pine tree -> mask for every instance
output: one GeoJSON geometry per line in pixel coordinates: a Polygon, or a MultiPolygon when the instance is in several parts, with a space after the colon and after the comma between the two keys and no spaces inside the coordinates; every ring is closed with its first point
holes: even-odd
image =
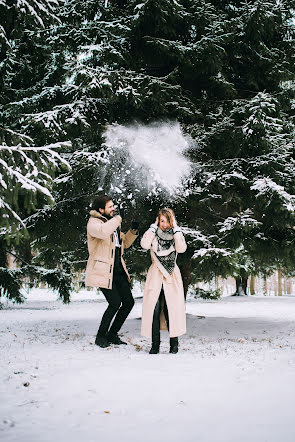
{"type": "Polygon", "coordinates": [[[192,195],[198,195],[198,209],[206,211],[205,219],[199,221],[207,233],[208,244],[195,255],[198,263],[206,268],[211,269],[211,258],[216,260],[214,247],[222,247],[224,251],[217,260],[223,270],[223,262],[227,266],[228,274],[235,275],[238,282],[246,281],[248,276],[276,265],[288,269],[294,258],[293,254],[294,234],[292,227],[294,223],[294,170],[292,137],[295,131],[291,116],[291,100],[294,96],[288,82],[294,79],[293,29],[290,19],[292,11],[287,2],[280,4],[269,2],[243,3],[234,6],[229,2],[224,2],[219,8],[229,12],[225,25],[232,26],[233,36],[224,44],[229,64],[224,66],[223,74],[235,88],[237,98],[231,101],[223,100],[207,104],[207,117],[204,125],[197,124],[192,130],[199,141],[197,171],[192,195]]]}
{"type": "MultiPolygon", "coordinates": [[[[292,159],[294,127],[292,111],[294,72],[294,32],[291,20],[292,2],[259,1],[255,2],[168,0],[121,1],[89,0],[85,1],[67,0],[59,5],[48,1],[42,25],[36,27],[36,14],[17,13],[19,24],[14,30],[7,26],[2,33],[2,85],[4,93],[2,126],[30,140],[29,146],[60,145],[55,151],[71,166],[70,170],[59,171],[55,178],[47,183],[56,204],[44,206],[46,197],[36,193],[31,215],[25,208],[21,215],[31,238],[22,241],[17,251],[31,266],[32,282],[36,281],[34,269],[47,269],[47,276],[69,300],[71,274],[85,268],[87,256],[85,227],[88,216],[87,209],[92,196],[102,188],[120,202],[123,194],[126,213],[125,228],[136,213],[142,222],[142,231],[148,226],[160,204],[172,205],[181,224],[187,224],[188,252],[182,259],[181,265],[186,287],[191,279],[233,275],[239,280],[246,279],[248,275],[275,266],[291,270],[294,261],[292,243],[294,176],[292,159]],[[193,164],[193,172],[184,191],[178,193],[172,202],[160,185],[149,192],[128,174],[129,157],[105,144],[106,128],[138,122],[151,125],[165,120],[181,122],[183,130],[194,138],[188,155],[193,164]],[[114,170],[118,181],[121,186],[114,186],[114,170]]],[[[147,265],[139,246],[129,251],[131,266],[138,278],[147,265]]],[[[22,199],[17,198],[18,207],[23,208],[22,199]]]]}
{"type": "MultiPolygon", "coordinates": [[[[59,154],[70,146],[69,142],[48,142],[44,139],[37,145],[37,139],[33,133],[29,133],[25,124],[24,111],[30,112],[37,100],[36,94],[44,88],[44,67],[51,57],[48,51],[41,51],[42,45],[34,45],[28,37],[37,32],[43,32],[44,28],[52,23],[59,22],[53,10],[58,6],[58,2],[54,0],[45,0],[38,2],[34,0],[28,1],[12,1],[2,2],[0,6],[1,18],[5,19],[1,28],[1,101],[0,116],[1,120],[0,135],[1,142],[0,149],[1,178],[0,183],[1,190],[0,203],[0,246],[1,250],[0,261],[0,284],[1,292],[17,301],[21,301],[22,297],[19,290],[22,284],[23,277],[30,274],[33,279],[48,279],[48,272],[44,269],[34,267],[19,257],[23,265],[21,269],[13,270],[7,270],[7,253],[12,253],[16,247],[20,249],[20,255],[25,255],[29,247],[24,220],[29,214],[45,205],[53,202],[53,193],[52,189],[54,174],[61,169],[69,169],[68,161],[59,154]]],[[[53,282],[52,286],[57,287],[57,283],[53,282]]],[[[50,78],[50,73],[46,72],[46,76],[50,78]]],[[[55,276],[60,272],[54,271],[55,276]]]]}

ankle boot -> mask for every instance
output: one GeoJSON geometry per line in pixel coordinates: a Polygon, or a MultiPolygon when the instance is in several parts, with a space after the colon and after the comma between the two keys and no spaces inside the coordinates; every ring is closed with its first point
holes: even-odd
{"type": "Polygon", "coordinates": [[[170,353],[174,354],[178,353],[178,337],[172,337],[174,338],[170,338],[170,353]]]}
{"type": "Polygon", "coordinates": [[[123,345],[121,344],[127,345],[127,343],[121,340],[117,333],[108,333],[107,336],[108,342],[117,345],[123,345]]]}
{"type": "Polygon", "coordinates": [[[102,348],[105,348],[110,346],[110,343],[106,337],[106,336],[101,335],[97,335],[95,340],[95,344],[102,348]]]}
{"type": "Polygon", "coordinates": [[[152,346],[149,352],[149,354],[158,354],[159,352],[159,345],[155,344],[152,344],[152,346]]]}

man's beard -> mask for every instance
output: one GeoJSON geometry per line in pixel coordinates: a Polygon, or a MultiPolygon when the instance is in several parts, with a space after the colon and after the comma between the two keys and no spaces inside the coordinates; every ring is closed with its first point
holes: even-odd
{"type": "Polygon", "coordinates": [[[105,212],[104,216],[108,219],[112,219],[114,215],[114,211],[112,215],[110,214],[106,214],[105,212]]]}

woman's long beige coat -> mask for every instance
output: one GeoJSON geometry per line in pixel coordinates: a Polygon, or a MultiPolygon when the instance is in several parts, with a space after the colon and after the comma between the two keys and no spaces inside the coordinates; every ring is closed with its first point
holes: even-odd
{"type": "MultiPolygon", "coordinates": [[[[148,272],[144,292],[142,318],[141,334],[146,337],[150,338],[152,334],[152,325],[155,306],[160,294],[161,289],[163,284],[165,297],[167,305],[169,317],[169,329],[170,337],[175,337],[180,336],[186,333],[186,324],[185,305],[183,284],[180,270],[176,264],[171,276],[166,272],[165,277],[160,270],[160,266],[152,250],[151,251],[152,263],[148,272]]],[[[174,236],[176,253],[182,253],[186,251],[187,246],[183,235],[179,230],[174,236]]],[[[144,249],[151,249],[155,238],[155,234],[151,228],[142,236],[141,245],[144,249]]],[[[161,330],[163,322],[161,319],[161,330]]]]}

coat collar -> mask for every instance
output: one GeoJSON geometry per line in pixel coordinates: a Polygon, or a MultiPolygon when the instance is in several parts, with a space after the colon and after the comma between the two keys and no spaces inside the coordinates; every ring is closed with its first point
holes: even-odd
{"type": "Polygon", "coordinates": [[[95,210],[91,210],[90,213],[91,216],[97,218],[101,219],[104,223],[105,222],[109,220],[99,212],[98,212],[95,210]]]}

